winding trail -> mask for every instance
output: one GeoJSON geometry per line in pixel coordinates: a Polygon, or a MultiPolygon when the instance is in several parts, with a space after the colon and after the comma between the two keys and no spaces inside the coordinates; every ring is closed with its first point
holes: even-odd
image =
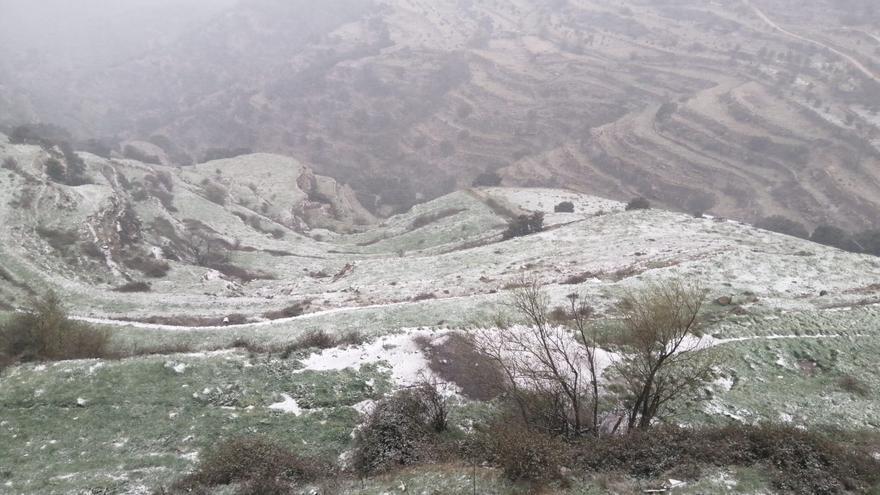
{"type": "Polygon", "coordinates": [[[847,61],[854,67],[866,76],[880,84],[880,78],[864,65],[852,56],[822,42],[799,35],[784,28],[779,25],[771,19],[762,11],[748,0],[743,0],[744,4],[753,10],[756,15],[766,24],[772,28],[788,36],[820,47],[829,50],[847,61]]]}
{"type": "Polygon", "coordinates": [[[410,302],[406,302],[350,307],[344,307],[309,313],[293,317],[233,325],[197,326],[182,326],[148,323],[136,321],[76,316],[71,316],[70,319],[81,322],[100,325],[125,327],[149,330],[162,330],[186,332],[193,331],[239,330],[279,326],[294,321],[305,320],[337,313],[354,312],[361,310],[378,309],[405,305],[410,302]]]}

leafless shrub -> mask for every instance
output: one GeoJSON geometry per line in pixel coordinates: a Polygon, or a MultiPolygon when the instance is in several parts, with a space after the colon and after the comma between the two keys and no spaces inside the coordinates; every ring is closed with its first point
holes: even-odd
{"type": "Polygon", "coordinates": [[[561,478],[561,468],[566,457],[564,444],[557,438],[551,435],[530,429],[515,416],[502,416],[494,420],[485,434],[486,440],[494,463],[501,467],[505,477],[512,481],[521,481],[541,484],[561,478]]]}
{"type": "Polygon", "coordinates": [[[598,371],[596,362],[598,346],[596,335],[588,321],[590,312],[586,303],[576,296],[570,297],[571,313],[567,318],[566,326],[556,325],[550,319],[549,298],[536,279],[521,281],[522,286],[512,292],[509,306],[522,321],[522,326],[514,328],[503,322],[498,323],[500,335],[490,331],[479,331],[474,336],[476,348],[498,366],[504,373],[509,396],[516,403],[523,423],[530,427],[550,429],[549,433],[572,437],[591,432],[597,432],[599,403],[597,377],[598,371]],[[550,412],[542,410],[549,405],[553,407],[550,412]],[[544,421],[549,415],[554,421],[544,421]],[[547,400],[535,401],[536,396],[547,400]]]}

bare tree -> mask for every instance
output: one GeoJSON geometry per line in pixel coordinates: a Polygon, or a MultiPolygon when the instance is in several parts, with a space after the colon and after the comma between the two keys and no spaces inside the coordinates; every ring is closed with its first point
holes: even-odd
{"type": "Polygon", "coordinates": [[[601,371],[598,367],[597,354],[599,347],[599,338],[596,325],[589,321],[593,314],[593,310],[584,297],[573,292],[567,296],[570,305],[568,319],[576,337],[584,347],[585,357],[589,372],[592,413],[592,424],[594,434],[599,435],[599,386],[598,381],[601,371]]]}
{"type": "Polygon", "coordinates": [[[549,297],[536,280],[523,281],[520,288],[513,291],[509,305],[522,320],[523,325],[516,327],[500,322],[497,326],[502,335],[488,331],[479,332],[474,336],[477,350],[496,363],[507,378],[508,394],[516,403],[525,423],[535,426],[533,411],[544,407],[543,413],[550,416],[547,428],[560,430],[552,432],[570,436],[577,436],[595,430],[598,420],[598,395],[596,355],[596,340],[588,328],[586,317],[590,314],[585,304],[579,304],[576,297],[571,299],[574,325],[577,331],[552,323],[549,314],[549,297]]]}
{"type": "Polygon", "coordinates": [[[635,429],[647,429],[663,408],[671,401],[688,395],[710,377],[713,357],[700,342],[700,313],[706,297],[702,289],[674,280],[654,284],[642,290],[628,294],[622,302],[623,322],[625,333],[624,351],[615,366],[625,385],[626,394],[624,401],[628,431],[635,429]]]}

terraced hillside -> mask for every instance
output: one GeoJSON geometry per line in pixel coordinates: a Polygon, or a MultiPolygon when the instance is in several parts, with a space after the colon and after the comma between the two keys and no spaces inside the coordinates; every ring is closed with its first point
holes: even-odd
{"type": "MultiPolygon", "coordinates": [[[[430,201],[361,231],[336,232],[363,212],[343,194],[316,197],[311,181],[322,182],[288,157],[253,155],[181,169],[82,155],[91,184],[71,186],[52,181],[42,170],[54,151],[0,141],[0,158],[15,156],[17,167],[0,172],[1,288],[7,311],[25,304],[28,293],[56,289],[75,316],[110,331],[110,347],[123,355],[150,352],[148,356],[13,366],[0,374],[0,493],[146,493],[192,470],[207,447],[224,438],[260,434],[300,447],[300,452],[344,463],[362,413],[388,393],[430,375],[447,384],[452,410],[450,421],[462,429],[481,419],[493,404],[470,398],[448,369],[479,373],[470,361],[439,359],[460,333],[488,326],[523,276],[538,278],[556,306],[580,291],[596,310],[596,322],[613,328],[624,292],[675,277],[701,283],[709,293],[705,342],[722,356],[701,400],[676,405],[666,421],[690,425],[776,421],[806,428],[878,429],[880,377],[873,364],[880,347],[880,261],[762,230],[734,221],[653,210],[625,211],[621,203],[558,189],[484,188],[461,191],[430,201]],[[501,238],[510,216],[529,211],[545,212],[545,231],[505,241],[501,238]],[[335,347],[283,349],[318,330],[344,341],[335,347]],[[119,290],[131,282],[149,282],[143,293],[119,290]],[[575,213],[552,213],[561,201],[572,201],[575,213]],[[853,376],[860,378],[857,390],[840,385],[853,376]]],[[[471,493],[471,467],[437,464],[337,487],[341,493],[393,493],[440,489],[442,493],[471,493]]],[[[769,491],[767,474],[758,469],[730,467],[702,473],[677,493],[752,493],[769,491]]],[[[479,493],[509,493],[514,489],[491,466],[478,468],[479,493]]],[[[601,480],[577,478],[566,493],[604,493],[601,480]]]]}
{"type": "MultiPolygon", "coordinates": [[[[389,213],[468,185],[484,170],[500,171],[508,185],[568,186],[582,192],[623,200],[639,194],[681,211],[707,211],[748,222],[778,213],[811,226],[826,222],[852,231],[876,226],[880,198],[877,99],[880,89],[880,47],[877,12],[870,2],[746,0],[702,1],[631,0],[511,1],[334,0],[313,11],[311,3],[266,1],[246,1],[185,37],[131,61],[65,79],[60,90],[76,96],[61,103],[33,98],[21,119],[61,123],[88,137],[118,135],[122,140],[151,138],[167,148],[182,149],[198,160],[215,148],[245,148],[293,155],[317,171],[351,185],[371,211],[389,213]]],[[[8,89],[22,88],[15,98],[26,97],[32,72],[9,72],[8,89]]],[[[18,107],[7,101],[9,123],[18,107]]]]}

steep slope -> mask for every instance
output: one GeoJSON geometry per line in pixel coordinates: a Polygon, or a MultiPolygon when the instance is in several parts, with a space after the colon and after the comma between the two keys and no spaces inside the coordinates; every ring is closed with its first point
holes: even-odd
{"type": "Polygon", "coordinates": [[[4,165],[2,184],[3,269],[7,301],[18,301],[28,293],[53,287],[60,290],[86,293],[106,291],[134,281],[155,281],[154,289],[166,293],[203,291],[237,294],[245,282],[272,277],[261,269],[249,270],[231,262],[232,253],[259,257],[268,268],[271,258],[290,255],[311,256],[324,252],[319,243],[305,234],[352,230],[375,221],[358,203],[351,190],[313,172],[295,160],[275,155],[255,154],[178,169],[126,160],[107,160],[83,153],[76,158],[84,164],[88,184],[71,186],[51,173],[52,167],[69,168],[72,158],[64,156],[58,148],[8,144],[2,135],[0,158],[4,165]]]}

